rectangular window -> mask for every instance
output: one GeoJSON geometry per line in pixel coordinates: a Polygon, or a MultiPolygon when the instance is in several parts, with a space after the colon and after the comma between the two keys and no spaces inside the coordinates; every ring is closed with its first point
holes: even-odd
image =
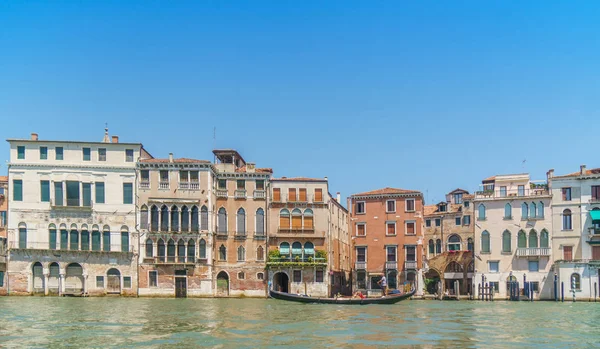
{"type": "Polygon", "coordinates": [[[536,282],[531,282],[533,292],[539,292],[539,282],[535,281],[536,282]]]}
{"type": "Polygon", "coordinates": [[[324,271],[321,269],[317,269],[315,272],[315,281],[318,283],[323,283],[324,281],[324,271]]]}
{"type": "Polygon", "coordinates": [[[447,206],[444,204],[440,204],[438,208],[439,212],[446,212],[447,210],[447,206]]]}
{"type": "Polygon", "coordinates": [[[125,152],[125,161],[128,162],[133,162],[134,160],[134,150],[132,149],[126,149],[125,152]]]}
{"type": "Polygon", "coordinates": [[[77,181],[67,181],[66,183],[67,199],[67,206],[79,206],[80,204],[80,198],[79,191],[80,183],[77,181]]]}
{"type": "Polygon", "coordinates": [[[454,194],[454,204],[461,204],[463,199],[462,198],[463,194],[461,193],[458,193],[454,194]]]}
{"type": "Polygon", "coordinates": [[[390,213],[394,213],[396,210],[396,201],[394,200],[387,200],[386,203],[386,212],[390,213]]]}
{"type": "Polygon", "coordinates": [[[49,202],[50,200],[50,182],[47,180],[42,180],[41,182],[40,180],[41,192],[41,202],[49,202]]]}
{"type": "Polygon", "coordinates": [[[245,180],[237,180],[237,182],[236,189],[241,190],[245,190],[245,180]]]}
{"type": "Polygon", "coordinates": [[[358,223],[356,224],[357,230],[357,236],[365,236],[366,234],[366,224],[364,223],[358,223]]]}
{"type": "Polygon", "coordinates": [[[455,217],[455,225],[457,226],[461,225],[461,217],[455,217]]]}
{"type": "Polygon", "coordinates": [[[25,159],[25,147],[23,146],[19,146],[17,147],[18,157],[16,158],[21,159],[25,159]]]}
{"type": "Polygon", "coordinates": [[[322,189],[318,188],[316,189],[315,190],[315,197],[314,201],[317,202],[323,202],[323,194],[322,189]]]}
{"type": "Polygon", "coordinates": [[[539,270],[539,261],[528,261],[528,265],[530,273],[531,272],[538,272],[539,270]]]}
{"type": "Polygon", "coordinates": [[[431,227],[431,219],[427,219],[425,222],[426,226],[427,227],[431,227]]]}
{"type": "Polygon", "coordinates": [[[293,282],[296,283],[300,283],[302,280],[302,275],[301,270],[293,270],[293,282]]]}
{"type": "Polygon", "coordinates": [[[123,183],[123,204],[133,204],[133,184],[131,183],[123,183]]]}
{"type": "Polygon", "coordinates": [[[366,262],[366,247],[358,247],[356,248],[357,258],[357,262],[366,262]]]}
{"type": "Polygon", "coordinates": [[[289,188],[288,191],[288,201],[295,202],[297,200],[296,195],[296,189],[294,188],[289,188]]]}
{"type": "Polygon", "coordinates": [[[227,189],[227,180],[223,179],[219,179],[218,182],[218,189],[227,189]]]}
{"type": "Polygon", "coordinates": [[[22,180],[13,180],[13,201],[23,201],[23,187],[22,180]]]}
{"type": "Polygon", "coordinates": [[[256,180],[255,185],[256,183],[256,190],[263,190],[265,189],[264,184],[264,180],[256,180]]]}
{"type": "Polygon", "coordinates": [[[55,150],[55,159],[58,160],[63,160],[64,158],[63,151],[63,147],[56,147],[55,150]]]}
{"type": "Polygon", "coordinates": [[[488,261],[488,266],[489,272],[493,272],[495,273],[499,272],[499,261],[488,261]]]}
{"type": "Polygon", "coordinates": [[[506,197],[507,195],[507,187],[505,186],[501,186],[500,189],[500,197],[506,197]]]}
{"type": "Polygon", "coordinates": [[[131,287],[131,277],[129,276],[124,276],[123,279],[123,288],[128,289],[132,288],[131,287]]]}
{"type": "Polygon", "coordinates": [[[366,212],[365,209],[365,202],[356,202],[355,206],[355,213],[358,214],[364,214],[366,212]]]}
{"type": "Polygon", "coordinates": [[[0,287],[4,287],[4,271],[0,271],[0,287]]]}
{"type": "Polygon", "coordinates": [[[406,199],[405,203],[406,207],[406,212],[411,212],[415,211],[415,199],[406,199]]]}
{"type": "Polygon", "coordinates": [[[396,223],[394,222],[386,222],[387,230],[386,234],[389,235],[396,235],[396,223]]]}
{"type": "Polygon", "coordinates": [[[386,247],[387,252],[386,261],[389,262],[396,262],[397,260],[396,249],[398,249],[394,246],[390,246],[386,247]]]}
{"type": "Polygon", "coordinates": [[[148,286],[151,287],[157,287],[158,271],[149,271],[149,281],[148,286]]]}
{"type": "Polygon", "coordinates": [[[276,202],[281,202],[281,195],[280,188],[273,188],[273,201],[276,202]]]}
{"type": "Polygon", "coordinates": [[[591,186],[591,192],[592,200],[596,201],[600,200],[600,186],[591,186]]]}
{"type": "Polygon", "coordinates": [[[307,192],[306,188],[300,188],[299,191],[299,201],[302,202],[307,202],[307,192]]]}
{"type": "MultiPolygon", "coordinates": [[[[189,171],[190,176],[189,178],[190,182],[195,183],[199,183],[199,171],[189,171]]],[[[193,187],[192,189],[194,189],[193,187]]]]}
{"type": "Polygon", "coordinates": [[[415,229],[416,225],[416,222],[412,221],[408,221],[405,223],[406,227],[405,234],[408,235],[415,235],[416,233],[415,229]]]}
{"type": "Polygon", "coordinates": [[[54,194],[55,196],[54,201],[54,205],[57,206],[62,206],[64,205],[63,196],[63,182],[54,182],[54,194]]]}
{"type": "Polygon", "coordinates": [[[98,151],[98,161],[106,161],[106,148],[99,148],[98,151]]]}
{"type": "Polygon", "coordinates": [[[0,227],[4,227],[6,226],[7,218],[7,211],[0,211],[0,227]]]}
{"type": "Polygon", "coordinates": [[[570,261],[573,259],[572,252],[572,246],[563,246],[563,259],[569,261],[570,261]]]}
{"type": "Polygon", "coordinates": [[[44,146],[39,148],[40,152],[40,159],[43,160],[49,159],[48,158],[48,148],[44,146]]]}
{"type": "Polygon", "coordinates": [[[90,161],[91,159],[91,149],[89,148],[84,148],[82,149],[83,157],[83,161],[90,161]]]}
{"type": "Polygon", "coordinates": [[[495,293],[499,293],[499,282],[489,282],[489,286],[493,288],[494,292],[495,293]]]}
{"type": "Polygon", "coordinates": [[[96,276],[96,288],[104,288],[104,276],[96,276]]]}
{"type": "Polygon", "coordinates": [[[168,183],[169,179],[169,171],[167,170],[160,170],[160,182],[165,183],[165,182],[168,183]]]}
{"type": "Polygon", "coordinates": [[[95,202],[98,204],[104,204],[105,202],[105,183],[103,182],[96,182],[95,185],[95,202]]]}
{"type": "Polygon", "coordinates": [[[569,187],[564,187],[566,188],[562,188],[562,200],[565,201],[571,201],[571,188],[569,187]]]}
{"type": "Polygon", "coordinates": [[[435,225],[436,227],[440,227],[441,225],[441,220],[440,218],[436,218],[435,221],[435,225]]]}
{"type": "Polygon", "coordinates": [[[149,174],[149,170],[141,170],[140,172],[141,178],[140,182],[148,182],[150,181],[149,174]]]}
{"type": "Polygon", "coordinates": [[[463,216],[463,225],[467,226],[470,225],[470,215],[467,215],[463,216]]]}
{"type": "Polygon", "coordinates": [[[464,201],[464,207],[467,208],[471,205],[470,204],[469,201],[464,201]]]}
{"type": "Polygon", "coordinates": [[[405,246],[406,252],[406,261],[416,261],[416,246],[405,246]]]}
{"type": "Polygon", "coordinates": [[[91,183],[82,183],[82,192],[83,206],[86,207],[91,207],[92,202],[91,197],[91,183]]]}
{"type": "Polygon", "coordinates": [[[525,194],[525,186],[523,185],[518,185],[518,196],[524,196],[525,194]]]}

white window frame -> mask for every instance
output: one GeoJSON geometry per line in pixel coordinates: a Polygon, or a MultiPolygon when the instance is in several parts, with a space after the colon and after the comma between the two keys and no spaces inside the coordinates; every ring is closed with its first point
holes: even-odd
{"type": "MultiPolygon", "coordinates": [[[[410,260],[406,259],[408,258],[408,252],[407,254],[408,247],[414,247],[415,251],[415,258],[414,262],[417,262],[418,258],[417,251],[417,245],[411,245],[409,244],[404,246],[405,253],[405,262],[410,260]]],[[[387,259],[387,256],[386,257],[387,259]]]]}
{"type": "Polygon", "coordinates": [[[413,198],[407,198],[409,199],[405,199],[405,212],[415,212],[416,210],[416,200],[413,198]],[[408,202],[411,201],[413,202],[413,208],[412,210],[408,210],[408,202]]]}
{"type": "Polygon", "coordinates": [[[262,280],[260,281],[264,280],[264,273],[262,272],[258,272],[256,275],[256,279],[258,280],[262,280]],[[262,278],[259,278],[259,274],[262,274],[262,278]]]}
{"type": "Polygon", "coordinates": [[[157,288],[159,283],[158,282],[158,270],[149,270],[148,273],[148,288],[157,288]],[[156,286],[151,286],[150,283],[150,279],[151,281],[150,274],[152,273],[156,273],[156,286]]]}
{"type": "Polygon", "coordinates": [[[417,229],[416,220],[406,220],[404,223],[405,230],[405,234],[404,235],[412,236],[416,236],[417,234],[417,229]],[[407,227],[409,223],[413,223],[414,225],[414,234],[408,234],[408,230],[407,227]]]}
{"type": "Polygon", "coordinates": [[[355,236],[367,236],[366,222],[357,222],[356,225],[356,232],[355,236]],[[360,225],[364,226],[364,235],[358,235],[358,226],[360,225]]]}
{"type": "MultiPolygon", "coordinates": [[[[386,221],[385,231],[385,235],[388,236],[396,236],[397,234],[397,226],[396,221],[386,221]],[[388,234],[388,226],[389,224],[393,224],[394,226],[394,234],[388,234]]],[[[366,234],[366,231],[365,232],[366,234]]]]}
{"type": "Polygon", "coordinates": [[[389,199],[391,200],[386,200],[386,213],[395,213],[396,211],[396,200],[394,199],[389,199]],[[393,209],[392,211],[388,210],[388,206],[390,202],[393,202],[393,209]]]}
{"type": "Polygon", "coordinates": [[[396,245],[387,245],[389,246],[385,246],[386,250],[385,261],[388,262],[396,262],[397,264],[398,258],[398,246],[396,245]],[[395,249],[395,260],[392,261],[388,261],[388,249],[389,249],[391,248],[395,249]]]}
{"type": "Polygon", "coordinates": [[[123,289],[132,289],[133,285],[133,280],[131,276],[123,276],[123,289]],[[130,280],[130,287],[125,287],[125,283],[124,282],[126,277],[128,277],[130,280]]]}
{"type": "Polygon", "coordinates": [[[96,281],[95,286],[96,288],[100,288],[98,285],[98,279],[99,277],[102,278],[102,283],[103,287],[102,288],[106,288],[105,280],[106,282],[106,280],[104,276],[102,275],[97,275],[96,277],[96,281]]]}
{"type": "Polygon", "coordinates": [[[498,260],[488,260],[488,272],[491,273],[500,273],[500,261],[498,260]],[[497,263],[497,271],[491,271],[490,264],[491,263],[497,263]]]}
{"type": "Polygon", "coordinates": [[[355,254],[356,262],[359,263],[367,263],[367,260],[368,246],[355,246],[355,254]],[[364,248],[365,252],[365,261],[363,262],[359,262],[358,259],[358,249],[360,248],[364,248]]]}
{"type": "Polygon", "coordinates": [[[366,201],[356,201],[355,204],[356,210],[355,214],[366,214],[366,201]],[[361,204],[363,205],[363,210],[362,212],[358,212],[358,205],[361,204]]]}
{"type": "Polygon", "coordinates": [[[327,274],[324,269],[322,269],[314,268],[313,277],[313,282],[318,284],[325,283],[327,276],[327,274]],[[321,281],[317,281],[316,278],[317,271],[321,271],[323,274],[323,280],[321,281]]]}

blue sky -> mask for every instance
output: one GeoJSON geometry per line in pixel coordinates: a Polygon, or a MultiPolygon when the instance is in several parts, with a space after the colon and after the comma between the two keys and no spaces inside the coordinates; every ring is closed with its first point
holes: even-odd
{"type": "MultiPolygon", "coordinates": [[[[212,159],[213,127],[217,127],[216,147],[237,148],[247,160],[275,170],[275,176],[329,177],[331,192],[342,191],[342,196],[386,186],[422,190],[428,203],[441,200],[445,193],[457,187],[475,190],[482,179],[493,174],[530,172],[535,179],[542,179],[550,167],[558,174],[577,171],[580,164],[599,167],[597,133],[591,124],[600,120],[600,1],[526,1],[422,1],[409,3],[396,1],[124,1],[110,1],[5,1],[0,4],[0,137],[24,138],[37,131],[42,139],[101,140],[105,121],[121,141],[140,142],[154,155],[212,159]]],[[[7,143],[0,145],[0,173],[6,173],[7,143]]]]}

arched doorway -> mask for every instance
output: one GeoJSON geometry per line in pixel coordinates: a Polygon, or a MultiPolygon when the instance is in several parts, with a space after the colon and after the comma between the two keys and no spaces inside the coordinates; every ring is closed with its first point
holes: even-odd
{"type": "Polygon", "coordinates": [[[440,274],[434,269],[430,268],[428,272],[425,274],[425,281],[424,279],[426,291],[430,294],[434,294],[438,293],[439,295],[440,281],[440,274]]]}
{"type": "Polygon", "coordinates": [[[49,293],[52,294],[59,294],[60,280],[60,271],[59,264],[55,262],[50,264],[49,269],[49,276],[48,283],[49,293]]]}
{"type": "Polygon", "coordinates": [[[33,281],[32,290],[34,294],[44,294],[45,285],[44,284],[43,265],[39,262],[35,262],[32,267],[33,281]]]}
{"type": "Polygon", "coordinates": [[[277,291],[288,293],[289,291],[289,278],[287,274],[283,272],[278,272],[274,274],[273,279],[273,288],[276,292],[277,291]]]}
{"type": "Polygon", "coordinates": [[[83,269],[81,265],[77,263],[72,263],[67,266],[66,270],[65,289],[65,293],[70,294],[81,294],[84,290],[83,269]]]}
{"type": "Polygon", "coordinates": [[[120,272],[117,268],[112,268],[107,271],[107,286],[106,284],[107,293],[113,293],[120,294],[121,290],[121,277],[120,272]]]}
{"type": "Polygon", "coordinates": [[[228,274],[224,271],[221,271],[217,276],[217,296],[229,296],[229,278],[228,274]]]}

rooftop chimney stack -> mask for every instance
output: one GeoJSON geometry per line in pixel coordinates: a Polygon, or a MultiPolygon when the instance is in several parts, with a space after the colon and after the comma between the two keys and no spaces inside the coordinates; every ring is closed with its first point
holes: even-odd
{"type": "Polygon", "coordinates": [[[113,135],[112,138],[112,143],[119,143],[119,137],[115,135],[113,135]]]}
{"type": "Polygon", "coordinates": [[[341,193],[339,192],[338,193],[337,191],[336,200],[340,205],[341,203],[341,193]]]}
{"type": "Polygon", "coordinates": [[[323,178],[327,181],[328,181],[328,177],[326,176],[323,178]]]}
{"type": "Polygon", "coordinates": [[[547,178],[549,181],[552,177],[553,178],[554,173],[554,169],[550,169],[547,173],[547,178]]]}
{"type": "Polygon", "coordinates": [[[171,163],[175,162],[174,161],[173,153],[169,153],[169,162],[171,163]]]}
{"type": "Polygon", "coordinates": [[[254,163],[249,162],[249,163],[246,164],[246,172],[249,173],[254,173],[256,168],[254,163]]]}
{"type": "Polygon", "coordinates": [[[38,134],[36,133],[31,133],[31,140],[36,141],[38,140],[38,134]]]}
{"type": "Polygon", "coordinates": [[[586,165],[581,165],[580,168],[580,174],[583,175],[585,174],[586,170],[586,165]]]}

